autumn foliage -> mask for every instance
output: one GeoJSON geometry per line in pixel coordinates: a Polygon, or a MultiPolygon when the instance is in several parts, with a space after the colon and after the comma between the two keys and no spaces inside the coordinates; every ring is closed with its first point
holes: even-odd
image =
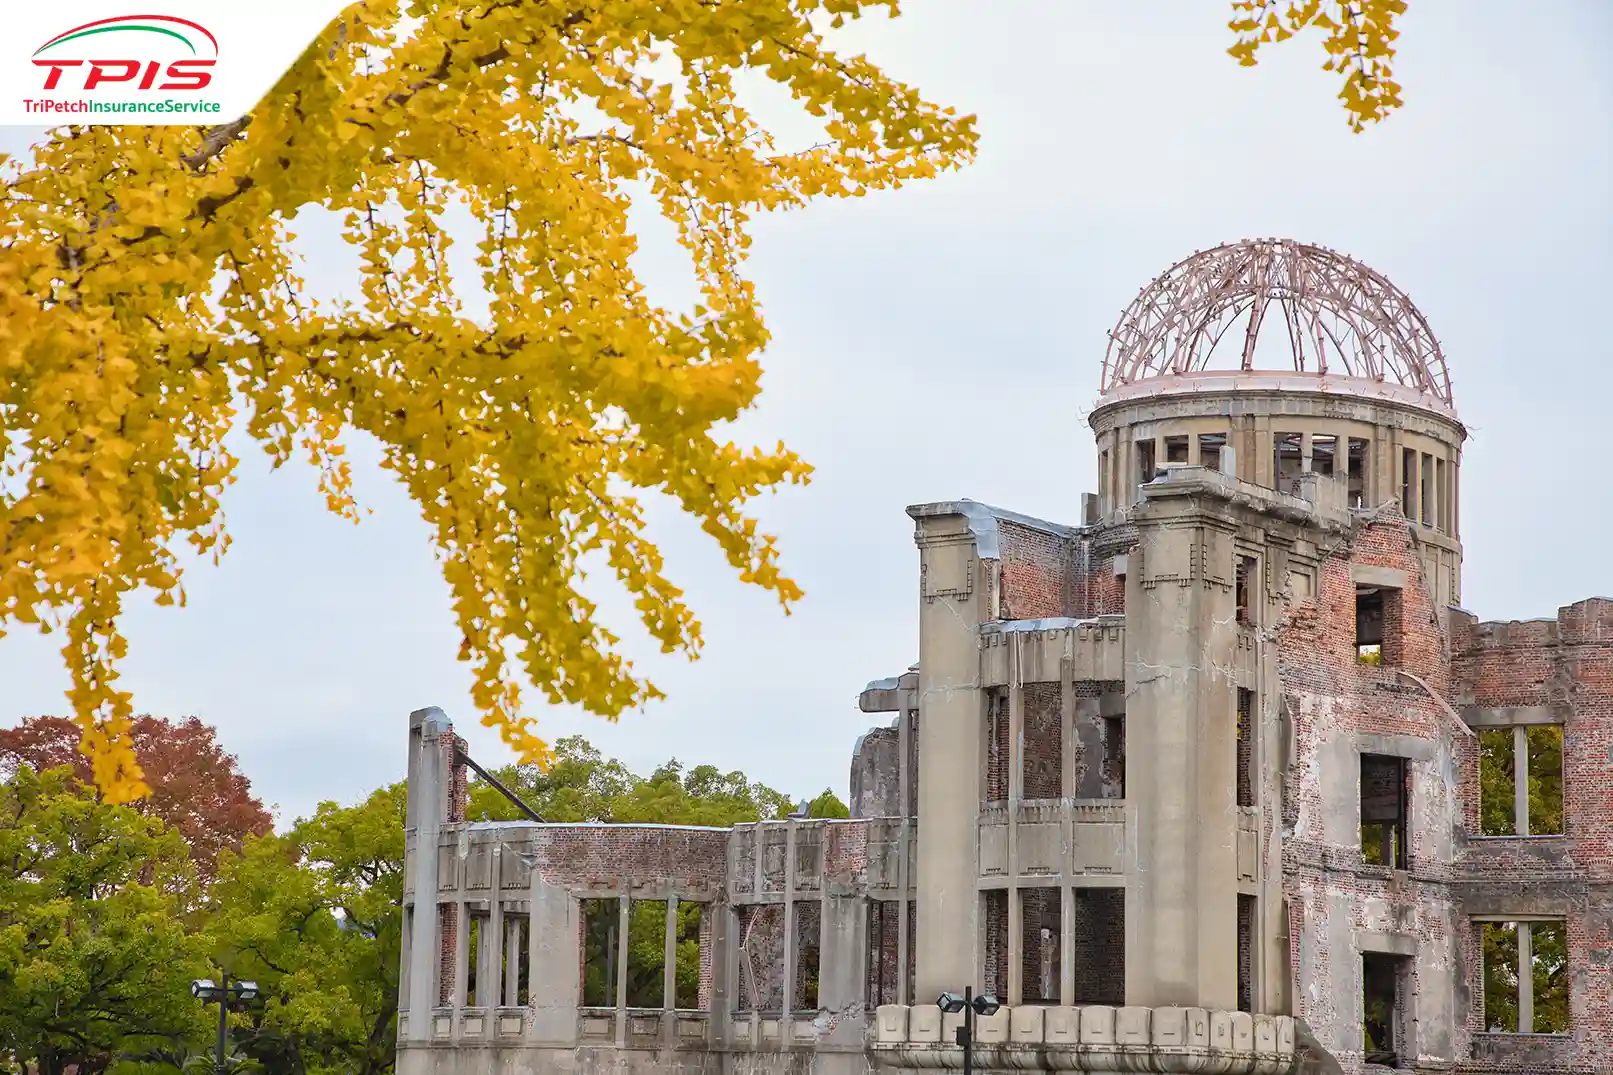
{"type": "MultiPolygon", "coordinates": [[[[213,876],[221,850],[239,851],[246,837],[267,834],[272,828],[271,815],[251,793],[249,780],[239,771],[236,758],[226,752],[217,741],[214,729],[193,716],[177,722],[142,714],[129,721],[137,761],[153,789],[149,797],[138,804],[140,812],[156,818],[183,836],[203,881],[213,876]]],[[[81,731],[71,719],[45,716],[28,718],[15,728],[0,729],[0,775],[14,773],[21,764],[39,773],[62,766],[72,766],[79,780],[89,785],[93,778],[91,763],[80,749],[81,731]]]]}

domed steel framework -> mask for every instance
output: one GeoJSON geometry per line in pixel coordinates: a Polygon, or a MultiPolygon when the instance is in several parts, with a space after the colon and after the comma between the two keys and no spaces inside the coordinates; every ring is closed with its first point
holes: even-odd
{"type": "Polygon", "coordinates": [[[1253,372],[1257,335],[1275,320],[1284,324],[1296,371],[1393,382],[1453,405],[1449,374],[1439,344],[1427,322],[1408,297],[1380,273],[1335,251],[1282,239],[1250,239],[1197,253],[1171,267],[1137,295],[1112,332],[1104,362],[1102,389],[1105,393],[1142,379],[1208,370],[1211,356],[1229,329],[1244,323],[1240,369],[1253,372]]]}

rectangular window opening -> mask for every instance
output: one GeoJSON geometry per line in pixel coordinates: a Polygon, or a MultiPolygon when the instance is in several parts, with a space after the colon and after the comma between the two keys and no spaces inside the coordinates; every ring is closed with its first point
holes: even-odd
{"type": "Polygon", "coordinates": [[[1238,687],[1237,692],[1236,737],[1236,784],[1237,806],[1242,807],[1255,807],[1255,759],[1253,718],[1254,692],[1238,687]]]}
{"type": "Polygon", "coordinates": [[[1398,870],[1409,869],[1407,770],[1405,758],[1363,753],[1360,757],[1360,808],[1362,853],[1366,864],[1398,870]]]}
{"type": "Polygon", "coordinates": [[[1403,1026],[1402,984],[1404,957],[1369,952],[1362,955],[1363,1008],[1363,1041],[1366,1063],[1395,1067],[1400,1065],[1400,1038],[1403,1026]]]}
{"type": "Polygon", "coordinates": [[[509,919],[509,933],[507,945],[507,981],[510,987],[504,1002],[505,1006],[526,1007],[530,1001],[531,980],[530,939],[530,920],[524,916],[509,919]]]}
{"type": "Polygon", "coordinates": [[[1235,573],[1235,593],[1236,621],[1239,626],[1254,626],[1256,622],[1253,603],[1254,591],[1257,575],[1257,560],[1253,557],[1239,556],[1235,573]]]}
{"type": "Polygon", "coordinates": [[[1027,1004],[1057,1004],[1059,1000],[1061,975],[1060,948],[1062,936],[1061,922],[1062,904],[1060,889],[1052,887],[1020,889],[1021,909],[1021,985],[1023,1002],[1027,1004]]]}
{"type": "Polygon", "coordinates": [[[1200,465],[1211,470],[1222,471],[1223,450],[1227,441],[1227,435],[1223,433],[1211,433],[1198,436],[1200,465]]]}
{"type": "Polygon", "coordinates": [[[618,942],[619,902],[616,898],[594,898],[581,900],[583,940],[582,963],[582,1003],[585,1008],[614,1008],[616,1004],[616,969],[620,946],[618,942]]]}
{"type": "Polygon", "coordinates": [[[900,901],[876,901],[869,903],[868,940],[868,969],[867,1002],[870,1009],[883,1005],[898,1003],[900,963],[900,901]]]}
{"type": "Polygon", "coordinates": [[[800,901],[793,904],[795,943],[795,980],[791,1010],[795,1012],[815,1012],[820,1008],[819,991],[820,964],[821,906],[820,901],[800,901]]]}
{"type": "Polygon", "coordinates": [[[628,1008],[659,1009],[664,1007],[665,945],[667,922],[667,903],[663,900],[634,900],[630,906],[629,921],[629,935],[624,946],[627,969],[626,999],[628,1008]]]}
{"type": "Polygon", "coordinates": [[[1072,952],[1075,1006],[1093,1004],[1119,1006],[1125,1004],[1125,889],[1121,887],[1106,888],[1079,888],[1074,890],[1073,908],[1075,919],[1073,926],[1074,948],[1072,952]]]}
{"type": "Polygon", "coordinates": [[[1256,933],[1256,896],[1239,893],[1237,900],[1238,982],[1238,1011],[1254,1013],[1254,980],[1256,933]]]}
{"type": "Polygon", "coordinates": [[[1437,503],[1434,494],[1434,476],[1433,457],[1429,454],[1423,453],[1420,458],[1421,463],[1419,479],[1420,499],[1420,522],[1427,527],[1434,527],[1437,503]]]}
{"type": "Polygon", "coordinates": [[[1140,483],[1145,484],[1151,482],[1154,478],[1157,470],[1156,461],[1156,445],[1153,439],[1136,441],[1136,449],[1138,465],[1138,479],[1140,483]]]}
{"type": "Polygon", "coordinates": [[[1562,735],[1562,725],[1512,726],[1480,729],[1478,735],[1480,751],[1480,832],[1484,836],[1560,835],[1564,833],[1562,735]]]}
{"type": "Polygon", "coordinates": [[[783,1008],[784,965],[784,907],[779,904],[741,905],[736,910],[740,972],[739,987],[734,998],[735,1011],[777,1012],[783,1008]]]}
{"type": "Polygon", "coordinates": [[[1276,432],[1274,436],[1273,469],[1274,482],[1272,487],[1281,492],[1293,494],[1296,490],[1296,483],[1303,470],[1302,445],[1302,434],[1295,432],[1276,432]]]}
{"type": "Polygon", "coordinates": [[[1347,477],[1348,489],[1347,494],[1350,507],[1359,509],[1366,507],[1366,485],[1368,441],[1360,438],[1348,438],[1348,465],[1347,477]]]}
{"type": "Polygon", "coordinates": [[[1056,683],[1028,683],[1022,687],[1023,708],[1022,757],[1022,795],[1027,800],[1056,800],[1062,796],[1063,762],[1062,756],[1063,736],[1060,685],[1056,683]]]}
{"type": "Polygon", "coordinates": [[[1516,774],[1515,737],[1513,727],[1478,728],[1480,800],[1480,829],[1483,836],[1513,836],[1518,834],[1516,812],[1516,774]]]}
{"type": "Polygon", "coordinates": [[[1106,511],[1109,505],[1109,451],[1100,451],[1098,473],[1098,492],[1100,504],[1106,511]]]}
{"type": "Polygon", "coordinates": [[[1409,521],[1415,521],[1413,503],[1415,490],[1414,479],[1418,455],[1410,448],[1402,450],[1401,487],[1401,502],[1403,516],[1409,521]]]}
{"type": "Polygon", "coordinates": [[[1564,833],[1563,744],[1563,727],[1559,725],[1540,725],[1529,728],[1527,734],[1528,805],[1527,816],[1529,833],[1536,835],[1560,835],[1564,833]]]}
{"type": "Polygon", "coordinates": [[[1189,454],[1189,437],[1185,435],[1177,435],[1164,437],[1165,453],[1165,462],[1170,463],[1187,464],[1189,454]]]}
{"type": "Polygon", "coordinates": [[[1446,461],[1442,458],[1435,460],[1436,479],[1435,483],[1438,509],[1438,529],[1443,532],[1450,533],[1452,529],[1448,507],[1447,484],[1447,470],[1446,461]]]}
{"type": "Polygon", "coordinates": [[[1338,451],[1338,438],[1333,435],[1312,435],[1312,471],[1320,476],[1329,477],[1334,476],[1337,471],[1336,463],[1338,451]]]}
{"type": "Polygon", "coordinates": [[[1484,1028],[1491,1033],[1522,1034],[1565,1034],[1570,1028],[1566,921],[1558,920],[1537,920],[1523,922],[1485,921],[1479,924],[1484,1005],[1484,1028]],[[1521,971],[1527,963],[1528,973],[1521,971]]]}
{"type": "Polygon", "coordinates": [[[482,916],[473,913],[469,916],[467,932],[466,976],[465,1005],[472,1008],[481,1007],[486,998],[479,995],[478,982],[480,968],[484,965],[482,947],[487,939],[485,927],[488,921],[482,916]]]}
{"type": "Polygon", "coordinates": [[[979,926],[982,935],[980,949],[983,958],[982,977],[982,990],[1005,1000],[1008,992],[1008,967],[1009,945],[1008,920],[1008,890],[999,889],[985,891],[980,894],[982,912],[979,926]]]}
{"type": "Polygon", "coordinates": [[[1384,590],[1371,588],[1357,588],[1355,614],[1356,619],[1355,634],[1356,657],[1359,663],[1374,665],[1383,664],[1384,612],[1384,590]]]}
{"type": "Polygon", "coordinates": [[[1103,718],[1104,751],[1102,797],[1122,800],[1125,796],[1125,774],[1126,768],[1125,745],[1125,721],[1123,714],[1103,718]]]}
{"type": "Polygon", "coordinates": [[[692,902],[679,902],[677,913],[675,996],[674,1006],[681,1010],[707,1010],[710,999],[703,993],[702,968],[710,958],[704,943],[706,933],[704,917],[707,910],[703,904],[692,902]]]}
{"type": "Polygon", "coordinates": [[[985,755],[986,768],[984,784],[984,798],[986,803],[1003,803],[1008,797],[1010,750],[1010,720],[1008,691],[1004,688],[992,688],[987,690],[987,741],[985,755]]]}

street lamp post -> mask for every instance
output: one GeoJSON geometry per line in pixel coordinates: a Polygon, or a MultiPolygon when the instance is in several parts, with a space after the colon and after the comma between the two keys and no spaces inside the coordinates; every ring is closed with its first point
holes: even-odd
{"type": "Polygon", "coordinates": [[[989,1016],[999,1011],[1000,1005],[995,995],[987,993],[976,996],[972,994],[972,987],[966,986],[962,995],[944,992],[937,1000],[937,1005],[944,1014],[965,1013],[963,1022],[956,1032],[956,1040],[963,1050],[963,1075],[972,1075],[972,1046],[974,1035],[974,1020],[976,1016],[989,1016]]]}
{"type": "Polygon", "coordinates": [[[216,1046],[216,1075],[225,1075],[225,1061],[227,1042],[227,1014],[232,1000],[246,1002],[256,999],[259,994],[257,983],[249,981],[232,981],[226,973],[220,985],[206,979],[192,981],[191,993],[205,1004],[217,1002],[220,1006],[216,1046]]]}

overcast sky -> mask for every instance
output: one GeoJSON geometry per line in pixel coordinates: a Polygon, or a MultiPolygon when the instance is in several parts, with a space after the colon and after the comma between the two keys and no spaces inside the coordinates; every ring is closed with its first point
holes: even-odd
{"type": "MultiPolygon", "coordinates": [[[[539,714],[550,737],[579,732],[641,772],[669,758],[718,764],[805,798],[828,786],[845,795],[850,747],[871,722],[855,708],[865,682],[902,671],[916,658],[916,551],[904,505],[965,496],[1059,521],[1078,522],[1080,495],[1096,487],[1089,427],[1106,332],[1141,285],[1188,252],[1246,236],[1284,236],[1337,248],[1385,273],[1413,297],[1444,344],[1469,441],[1463,461],[1464,605],[1485,619],[1543,617],[1582,597],[1613,594],[1605,468],[1610,446],[1607,310],[1613,305],[1613,7],[1601,0],[1411,0],[1396,65],[1407,105],[1378,130],[1351,135],[1314,36],[1275,47],[1255,70],[1227,58],[1227,4],[1210,0],[1152,0],[1135,4],[910,0],[901,20],[861,31],[856,46],[933,98],[979,115],[983,152],[971,168],[927,184],[762,221],[751,267],[773,333],[762,402],[742,433],[767,444],[781,438],[818,467],[814,483],[758,505],[808,598],[788,619],[765,593],[739,586],[709,540],[681,520],[657,515],[655,533],[706,628],[706,656],[695,665],[661,657],[629,629],[630,650],[671,699],[613,724],[561,710],[539,714]]],[[[222,567],[190,572],[188,609],[141,608],[126,622],[133,643],[124,678],[142,711],[207,719],[283,821],[403,777],[407,712],[441,705],[485,764],[509,758],[472,712],[446,592],[417,512],[359,445],[358,496],[375,513],[357,528],[328,514],[305,466],[272,473],[251,450],[225,502],[235,542],[222,567]]],[[[0,640],[0,726],[66,705],[57,640],[18,632],[0,640]]],[[[673,302],[684,294],[676,254],[653,232],[642,271],[673,302]]],[[[344,254],[316,232],[314,284],[339,289],[344,254]]],[[[602,590],[613,627],[628,628],[626,601],[602,590]]],[[[23,149],[37,132],[0,130],[0,149],[23,149]]]]}

